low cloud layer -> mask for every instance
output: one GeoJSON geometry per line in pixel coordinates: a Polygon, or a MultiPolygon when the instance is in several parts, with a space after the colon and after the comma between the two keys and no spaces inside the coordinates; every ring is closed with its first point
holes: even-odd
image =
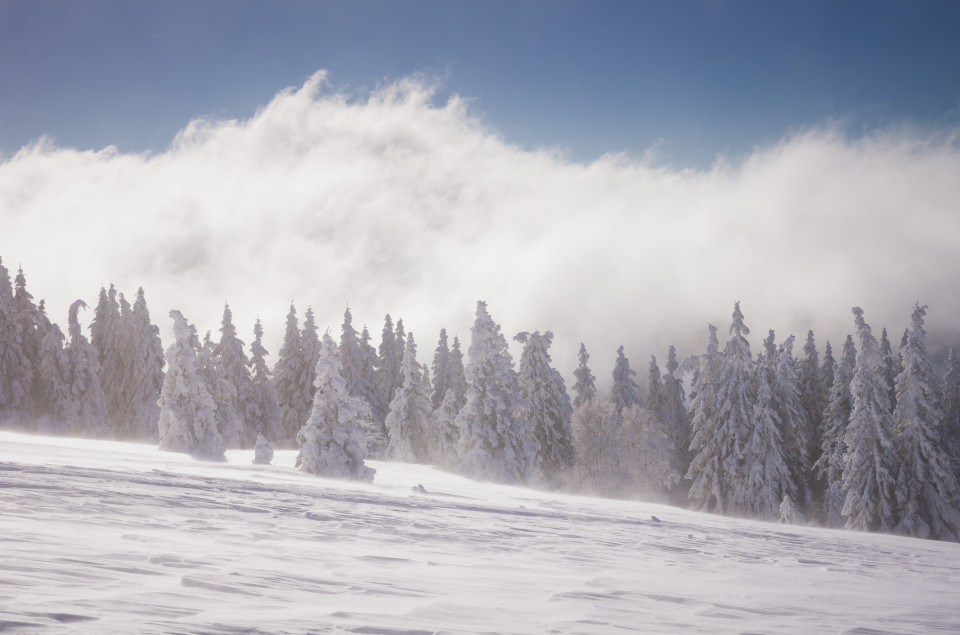
{"type": "Polygon", "coordinates": [[[928,328],[941,341],[958,340],[960,318],[960,151],[954,135],[932,137],[900,129],[853,140],[829,126],[797,134],[734,165],[720,161],[709,171],[678,170],[636,157],[611,155],[588,164],[570,163],[559,152],[520,150],[485,127],[458,97],[438,106],[429,81],[407,78],[359,99],[333,92],[320,71],[299,88],[284,90],[248,121],[190,121],[165,152],[149,155],[77,151],[41,141],[0,162],[0,255],[11,270],[22,262],[33,295],[47,298],[52,318],[63,323],[69,302],[80,296],[93,305],[100,286],[112,282],[131,297],[141,284],[166,340],[170,331],[166,311],[178,307],[201,330],[217,330],[224,301],[229,301],[241,335],[249,342],[254,318],[263,318],[270,350],[277,352],[289,303],[295,300],[300,315],[311,304],[321,325],[338,334],[345,304],[379,341],[384,313],[401,317],[418,338],[421,360],[430,358],[441,325],[467,339],[476,299],[484,299],[508,336],[520,330],[551,330],[556,333],[554,359],[569,378],[579,341],[588,344],[595,374],[606,380],[621,342],[642,374],[652,353],[663,361],[670,342],[684,354],[701,350],[709,321],[726,331],[734,300],[740,300],[756,342],[772,327],[782,336],[815,330],[821,345],[852,331],[851,305],[861,305],[874,328],[887,325],[898,338],[917,299],[930,305],[928,328]]]}

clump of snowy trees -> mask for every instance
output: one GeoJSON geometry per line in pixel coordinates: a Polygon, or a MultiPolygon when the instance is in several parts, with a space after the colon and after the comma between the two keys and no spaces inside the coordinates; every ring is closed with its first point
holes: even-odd
{"type": "Polygon", "coordinates": [[[724,345],[709,324],[705,352],[680,359],[671,345],[664,368],[652,357],[641,380],[621,345],[613,360],[609,392],[599,391],[586,346],[581,344],[570,394],[550,355],[552,332],[522,332],[512,338],[522,346],[516,368],[506,338],[482,301],[478,302],[465,357],[458,338],[441,329],[430,363],[419,360],[415,335],[386,314],[378,348],[365,324],[358,333],[349,307],[345,310],[338,343],[319,330],[309,307],[301,326],[292,303],[276,363],[269,367],[259,319],[248,350],[239,336],[227,304],[216,339],[208,330],[202,341],[182,313],[171,310],[175,339],[164,355],[141,288],[132,305],[112,285],[101,289],[87,340],[79,324],[80,299],[69,307],[67,335],[46,316],[43,300],[35,305],[22,270],[12,279],[0,260],[0,426],[24,431],[158,442],[162,449],[220,461],[228,448],[256,449],[255,462],[270,463],[273,448],[298,448],[298,469],[323,476],[371,481],[375,472],[364,461],[373,458],[433,464],[474,478],[618,497],[642,497],[715,513],[960,541],[960,359],[951,351],[942,380],[935,376],[923,329],[927,307],[917,304],[896,352],[884,328],[878,342],[861,309],[853,308],[854,328],[836,357],[828,341],[821,360],[812,330],[797,354],[793,335],[778,342],[771,330],[755,356],[747,338],[751,332],[736,302],[724,345]]]}

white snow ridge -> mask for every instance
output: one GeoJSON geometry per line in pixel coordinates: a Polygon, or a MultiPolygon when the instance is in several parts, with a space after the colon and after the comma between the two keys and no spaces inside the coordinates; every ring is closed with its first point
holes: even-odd
{"type": "Polygon", "coordinates": [[[227,462],[211,464],[139,444],[31,436],[0,432],[0,632],[166,633],[435,632],[562,633],[615,632],[911,633],[959,631],[960,544],[731,519],[652,504],[585,498],[475,482],[419,465],[370,461],[377,473],[372,484],[322,479],[293,470],[296,451],[277,451],[272,465],[253,465],[253,451],[227,451],[227,462]]]}

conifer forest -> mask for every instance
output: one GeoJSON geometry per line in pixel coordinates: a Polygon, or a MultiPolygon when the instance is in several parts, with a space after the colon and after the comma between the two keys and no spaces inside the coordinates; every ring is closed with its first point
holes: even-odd
{"type": "Polygon", "coordinates": [[[141,442],[208,461],[222,461],[227,448],[256,449],[257,462],[269,464],[274,449],[296,449],[299,470],[328,477],[371,481],[375,472],[364,459],[428,464],[478,480],[597,496],[653,501],[724,515],[951,541],[960,541],[960,360],[951,349],[944,372],[935,372],[924,328],[928,306],[904,307],[905,330],[897,337],[872,327],[861,307],[851,308],[850,333],[843,342],[819,342],[811,330],[800,339],[769,331],[759,351],[750,350],[748,321],[737,301],[728,323],[705,328],[702,352],[680,358],[672,345],[666,359],[629,360],[625,350],[591,351],[581,342],[576,369],[555,369],[550,356],[553,332],[503,333],[484,301],[478,301],[470,333],[413,334],[415,326],[386,314],[379,333],[356,323],[348,307],[337,329],[317,325],[312,310],[289,306],[281,347],[270,364],[261,322],[237,328],[227,304],[218,330],[201,334],[178,309],[151,318],[144,288],[129,297],[115,287],[101,288],[94,307],[78,299],[70,305],[65,331],[30,292],[22,269],[12,277],[0,260],[0,430],[141,442]],[[174,336],[164,352],[157,320],[171,320],[174,336]],[[613,378],[608,391],[598,390],[598,374],[613,378]],[[510,353],[508,338],[523,347],[517,362],[510,353]],[[90,311],[88,333],[80,326],[80,311],[90,311]],[[612,368],[601,367],[594,358],[614,359],[612,368]],[[564,373],[576,379],[568,388],[564,373]]]}

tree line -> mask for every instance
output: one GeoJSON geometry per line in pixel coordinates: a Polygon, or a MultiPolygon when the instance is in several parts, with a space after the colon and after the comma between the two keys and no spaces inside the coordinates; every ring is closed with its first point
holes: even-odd
{"type": "Polygon", "coordinates": [[[610,391],[601,395],[583,343],[571,395],[549,355],[553,334],[534,331],[515,335],[523,348],[516,368],[505,337],[482,301],[478,303],[465,361],[459,339],[442,329],[430,364],[418,361],[414,335],[387,314],[377,349],[365,325],[358,334],[348,307],[336,342],[329,332],[321,335],[309,308],[301,325],[291,304],[277,361],[270,369],[258,319],[249,349],[238,336],[227,304],[216,341],[208,331],[203,338],[179,311],[170,311],[176,338],[164,354],[140,288],[132,306],[112,285],[100,293],[87,340],[78,324],[79,299],[70,306],[67,338],[27,290],[22,269],[13,280],[0,260],[0,425],[12,429],[159,443],[161,448],[219,461],[228,448],[257,448],[258,461],[274,448],[299,448],[298,468],[315,474],[370,480],[374,474],[365,457],[434,464],[475,478],[610,496],[664,501],[707,512],[950,540],[960,538],[960,364],[952,351],[942,380],[935,377],[926,346],[925,306],[916,305],[896,354],[884,330],[878,343],[860,308],[852,309],[859,348],[848,335],[838,361],[828,341],[821,362],[812,330],[798,355],[793,335],[777,343],[771,330],[758,356],[751,353],[744,316],[736,302],[726,344],[721,350],[716,327],[709,325],[706,351],[679,361],[671,345],[664,373],[653,357],[642,387],[621,345],[616,354],[610,391]]]}

